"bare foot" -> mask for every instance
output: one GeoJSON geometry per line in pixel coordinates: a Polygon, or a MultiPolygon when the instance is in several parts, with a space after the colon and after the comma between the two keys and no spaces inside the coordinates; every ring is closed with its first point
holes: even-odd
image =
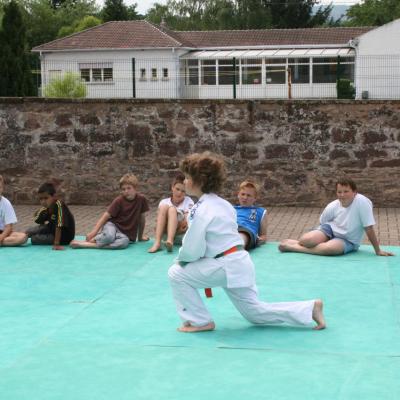
{"type": "Polygon", "coordinates": [[[70,247],[74,248],[78,248],[80,247],[80,243],[82,243],[76,240],[74,240],[70,242],[70,247]]]}
{"type": "Polygon", "coordinates": [[[148,253],[153,253],[157,252],[161,250],[161,245],[158,243],[154,243],[152,247],[148,249],[148,253]]]}
{"type": "Polygon", "coordinates": [[[173,248],[173,243],[169,242],[170,241],[165,241],[164,244],[166,248],[167,252],[172,252],[173,248]]]}
{"type": "Polygon", "coordinates": [[[97,246],[96,242],[86,241],[80,241],[74,240],[70,242],[70,247],[75,248],[73,249],[86,248],[97,248],[97,246]]]}
{"type": "Polygon", "coordinates": [[[289,252],[295,250],[295,246],[299,244],[299,241],[297,240],[290,239],[286,239],[282,241],[281,241],[278,248],[281,252],[289,252]]]}
{"type": "Polygon", "coordinates": [[[321,330],[326,328],[326,325],[323,313],[323,303],[321,299],[316,299],[318,300],[315,300],[312,316],[313,320],[318,324],[312,329],[317,330],[321,330]]]}
{"type": "Polygon", "coordinates": [[[189,324],[184,324],[179,328],[176,329],[180,332],[188,333],[192,333],[206,331],[211,331],[215,329],[215,323],[213,322],[211,322],[206,325],[197,327],[198,326],[193,326],[189,324]]]}

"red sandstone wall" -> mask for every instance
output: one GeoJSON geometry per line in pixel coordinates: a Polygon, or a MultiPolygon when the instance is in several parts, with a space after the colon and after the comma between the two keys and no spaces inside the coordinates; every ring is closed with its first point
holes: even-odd
{"type": "Polygon", "coordinates": [[[400,101],[383,102],[379,101],[196,101],[84,100],[4,99],[0,100],[0,173],[6,177],[6,195],[16,203],[37,203],[35,191],[40,183],[52,177],[60,178],[66,199],[71,204],[102,204],[111,200],[118,191],[118,178],[128,170],[138,175],[142,190],[154,204],[169,192],[169,180],[177,171],[179,160],[190,152],[209,150],[222,154],[225,158],[229,172],[229,179],[223,194],[233,200],[237,183],[246,177],[254,177],[264,187],[260,197],[261,204],[274,205],[321,206],[334,198],[334,182],[338,175],[347,174],[355,179],[361,192],[370,197],[377,206],[400,207],[400,101]]]}

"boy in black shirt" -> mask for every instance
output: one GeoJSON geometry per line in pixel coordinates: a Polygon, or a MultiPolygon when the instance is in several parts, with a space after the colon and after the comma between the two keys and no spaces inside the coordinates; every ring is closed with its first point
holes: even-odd
{"type": "Polygon", "coordinates": [[[63,250],[63,245],[67,245],[74,239],[75,233],[75,223],[74,218],[69,209],[63,201],[57,199],[55,187],[52,183],[44,183],[39,187],[38,194],[42,208],[37,211],[35,215],[35,222],[40,226],[35,226],[27,229],[26,233],[31,239],[31,244],[36,245],[53,244],[53,250],[63,250]]]}

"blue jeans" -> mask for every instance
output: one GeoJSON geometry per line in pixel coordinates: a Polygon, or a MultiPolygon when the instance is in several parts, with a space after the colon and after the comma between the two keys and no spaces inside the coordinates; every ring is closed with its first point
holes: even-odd
{"type": "Polygon", "coordinates": [[[338,237],[335,236],[330,225],[328,224],[322,224],[316,229],[322,232],[331,240],[336,239],[334,240],[339,240],[343,242],[344,249],[343,254],[346,254],[353,251],[357,251],[359,247],[360,246],[351,242],[346,239],[338,237]]]}

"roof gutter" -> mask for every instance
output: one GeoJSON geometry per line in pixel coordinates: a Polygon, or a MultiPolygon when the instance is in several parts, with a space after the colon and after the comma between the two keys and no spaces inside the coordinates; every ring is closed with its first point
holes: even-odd
{"type": "Polygon", "coordinates": [[[171,46],[172,47],[154,47],[120,48],[105,48],[83,49],[66,49],[62,50],[58,49],[37,49],[33,48],[30,52],[40,52],[53,53],[58,52],[62,53],[69,52],[84,52],[115,51],[130,51],[153,50],[169,50],[173,49],[178,50],[178,49],[187,50],[197,50],[197,48],[183,47],[179,47],[179,48],[171,46]]]}
{"type": "Polygon", "coordinates": [[[312,44],[308,45],[294,45],[296,44],[288,45],[266,45],[250,46],[252,45],[246,46],[231,46],[209,47],[198,47],[193,50],[199,51],[204,50],[249,50],[275,49],[280,48],[278,49],[309,48],[346,48],[350,47],[348,43],[343,43],[341,44],[322,44],[316,45],[312,44]]]}

